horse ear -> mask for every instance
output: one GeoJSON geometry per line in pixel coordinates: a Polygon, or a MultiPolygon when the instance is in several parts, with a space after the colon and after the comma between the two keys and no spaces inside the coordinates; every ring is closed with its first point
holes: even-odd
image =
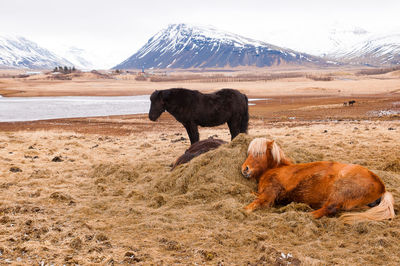
{"type": "Polygon", "coordinates": [[[268,141],[267,144],[267,151],[268,149],[271,150],[272,149],[274,142],[274,140],[270,140],[272,141],[268,141]]]}
{"type": "Polygon", "coordinates": [[[267,153],[268,151],[269,150],[273,160],[278,166],[281,160],[281,156],[279,147],[277,145],[274,140],[270,140],[272,141],[267,142],[267,153]]]}

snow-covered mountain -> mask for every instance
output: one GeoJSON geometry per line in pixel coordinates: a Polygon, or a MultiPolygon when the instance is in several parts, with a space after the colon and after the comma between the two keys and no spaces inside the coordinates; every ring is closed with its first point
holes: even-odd
{"type": "Polygon", "coordinates": [[[346,64],[382,66],[389,65],[396,65],[400,63],[399,57],[400,37],[400,29],[382,30],[378,32],[363,28],[356,25],[350,25],[336,22],[326,28],[321,28],[311,29],[306,28],[297,30],[272,30],[266,33],[264,37],[268,42],[278,44],[287,47],[329,60],[342,62],[346,64]]]}
{"type": "Polygon", "coordinates": [[[46,49],[41,47],[37,44],[20,36],[16,37],[12,36],[0,36],[0,68],[16,68],[39,69],[50,69],[56,66],[72,66],[73,64],[67,60],[58,56],[46,49]]]}
{"type": "Polygon", "coordinates": [[[283,48],[260,41],[254,40],[231,33],[218,30],[212,27],[208,27],[190,26],[186,24],[172,24],[152,37],[139,51],[118,65],[113,69],[132,69],[151,68],[201,68],[224,67],[251,66],[263,67],[268,66],[291,65],[329,65],[324,59],[304,53],[297,52],[289,49],[283,48]]]}
{"type": "Polygon", "coordinates": [[[340,45],[335,49],[326,54],[326,57],[341,61],[347,63],[361,65],[381,66],[390,65],[400,65],[400,33],[389,33],[387,34],[369,34],[362,39],[350,46],[346,46],[340,45]]]}
{"type": "Polygon", "coordinates": [[[326,36],[326,42],[324,45],[323,43],[319,44],[319,53],[314,53],[322,56],[327,55],[336,51],[342,50],[343,51],[347,51],[351,50],[354,45],[364,40],[370,33],[366,30],[362,28],[354,26],[353,27],[349,26],[345,26],[341,26],[333,27],[328,30],[326,36]]]}
{"type": "Polygon", "coordinates": [[[91,59],[94,57],[93,55],[88,52],[84,49],[75,47],[76,46],[61,46],[57,49],[53,50],[59,55],[66,59],[70,62],[77,68],[83,70],[89,70],[94,68],[94,65],[91,59]]]}
{"type": "Polygon", "coordinates": [[[358,26],[335,23],[326,27],[306,28],[306,27],[281,30],[272,28],[266,30],[262,37],[266,42],[275,44],[284,47],[289,47],[294,50],[317,56],[323,56],[338,49],[339,47],[343,49],[347,48],[349,49],[355,44],[365,39],[370,33],[366,30],[358,26]]]}

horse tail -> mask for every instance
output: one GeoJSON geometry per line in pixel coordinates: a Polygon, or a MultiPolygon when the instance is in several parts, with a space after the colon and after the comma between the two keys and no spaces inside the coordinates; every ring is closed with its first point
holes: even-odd
{"type": "Polygon", "coordinates": [[[350,213],[342,215],[340,218],[344,223],[349,224],[353,224],[358,222],[367,221],[378,221],[380,220],[391,219],[395,217],[394,208],[394,198],[390,192],[385,192],[381,198],[380,204],[370,209],[365,212],[359,213],[350,213]]]}
{"type": "Polygon", "coordinates": [[[245,94],[244,96],[245,100],[245,107],[243,115],[241,116],[240,127],[240,133],[247,133],[249,117],[248,106],[248,98],[245,94]]]}

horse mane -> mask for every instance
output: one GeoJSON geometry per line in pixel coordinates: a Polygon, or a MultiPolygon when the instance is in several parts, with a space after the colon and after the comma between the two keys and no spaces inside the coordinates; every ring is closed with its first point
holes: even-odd
{"type": "Polygon", "coordinates": [[[248,150],[248,154],[250,154],[254,157],[259,157],[263,156],[266,152],[267,148],[267,139],[265,138],[254,138],[249,145],[248,150]]]}
{"type": "Polygon", "coordinates": [[[248,148],[248,154],[250,154],[254,157],[260,157],[266,154],[269,149],[272,156],[273,162],[275,162],[276,166],[282,165],[282,164],[286,165],[291,163],[290,159],[285,155],[283,151],[274,140],[268,140],[265,138],[256,138],[251,141],[251,142],[248,148]]]}

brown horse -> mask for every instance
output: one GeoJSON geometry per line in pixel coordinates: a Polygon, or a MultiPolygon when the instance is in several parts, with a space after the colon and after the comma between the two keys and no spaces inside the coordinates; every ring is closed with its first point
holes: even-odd
{"type": "Polygon", "coordinates": [[[178,165],[186,163],[190,161],[194,158],[200,155],[209,151],[217,148],[221,145],[226,143],[228,143],[220,139],[207,138],[209,139],[202,140],[197,142],[193,144],[186,150],[184,154],[179,157],[175,162],[172,167],[172,171],[178,165]]]}
{"type": "Polygon", "coordinates": [[[373,207],[365,212],[345,214],[340,217],[345,223],[352,223],[369,220],[381,220],[394,218],[394,200],[392,194],[386,191],[382,180],[376,175],[367,169],[358,165],[324,161],[298,164],[293,164],[276,143],[263,138],[256,138],[250,144],[248,150],[248,156],[242,167],[242,174],[247,178],[255,178],[258,182],[258,189],[257,198],[244,209],[250,212],[261,206],[270,206],[276,203],[284,203],[295,202],[306,203],[316,210],[312,212],[314,219],[334,214],[339,210],[347,210],[366,205],[373,207]]]}

